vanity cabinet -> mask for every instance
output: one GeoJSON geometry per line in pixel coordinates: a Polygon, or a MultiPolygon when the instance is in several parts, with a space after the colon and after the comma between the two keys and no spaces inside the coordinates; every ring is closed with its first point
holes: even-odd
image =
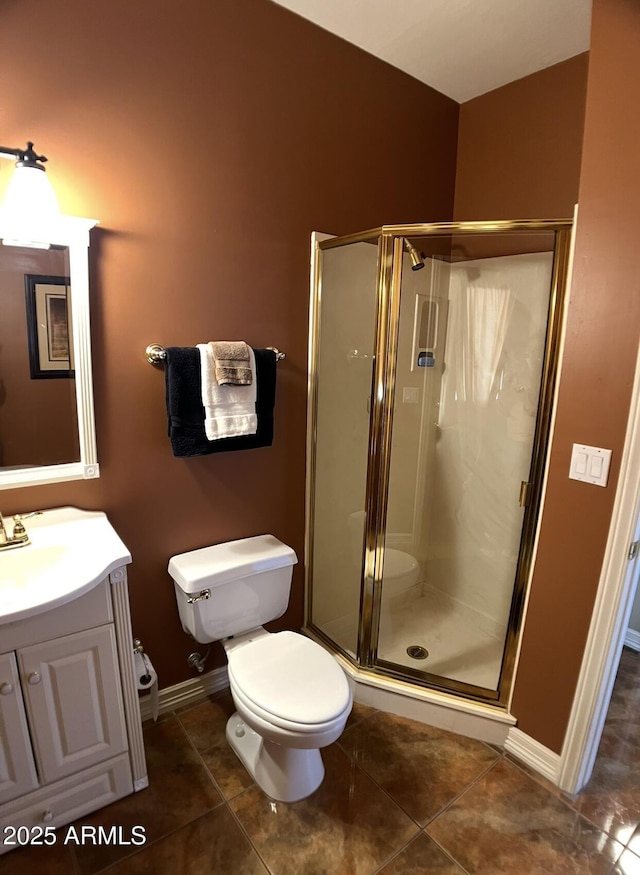
{"type": "Polygon", "coordinates": [[[127,750],[123,705],[118,676],[118,665],[114,630],[110,624],[25,648],[16,652],[21,678],[26,679],[23,690],[38,772],[44,782],[50,783],[127,750]]]}
{"type": "MultiPolygon", "coordinates": [[[[125,568],[120,568],[84,595],[63,606],[1,627],[0,631],[0,838],[6,827],[60,826],[147,785],[137,693],[133,675],[133,656],[125,568]]],[[[0,853],[10,850],[0,842],[0,853]]]]}
{"type": "Polygon", "coordinates": [[[0,693],[2,697],[0,711],[0,802],[8,801],[38,787],[38,780],[32,753],[15,653],[0,654],[0,693]]]}

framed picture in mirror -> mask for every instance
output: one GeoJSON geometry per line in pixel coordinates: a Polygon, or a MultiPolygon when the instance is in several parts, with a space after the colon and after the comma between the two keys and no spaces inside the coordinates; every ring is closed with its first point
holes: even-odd
{"type": "Polygon", "coordinates": [[[70,277],[25,274],[25,285],[29,360],[32,379],[55,378],[74,378],[73,346],[71,333],[70,290],[70,277]]]}

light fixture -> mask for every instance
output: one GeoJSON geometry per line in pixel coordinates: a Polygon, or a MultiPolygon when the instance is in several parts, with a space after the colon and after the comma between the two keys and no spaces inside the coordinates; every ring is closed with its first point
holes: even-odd
{"type": "MultiPolygon", "coordinates": [[[[43,229],[47,224],[59,216],[59,209],[56,196],[48,179],[43,165],[47,158],[36,153],[33,148],[33,142],[28,142],[26,150],[18,148],[0,146],[0,157],[15,160],[15,170],[7,188],[4,206],[4,214],[18,227],[24,228],[43,229]]],[[[21,245],[29,242],[25,238],[21,245]]],[[[5,239],[5,243],[13,242],[5,239]]]]}

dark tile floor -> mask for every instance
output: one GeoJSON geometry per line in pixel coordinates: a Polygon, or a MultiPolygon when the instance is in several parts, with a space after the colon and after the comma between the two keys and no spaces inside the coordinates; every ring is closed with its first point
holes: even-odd
{"type": "Polygon", "coordinates": [[[225,742],[224,725],[233,707],[228,692],[167,716],[144,729],[151,786],[82,820],[79,825],[123,826],[126,836],[134,824],[145,827],[147,842],[141,849],[134,846],[24,848],[0,859],[1,875],[21,875],[39,870],[46,875],[91,875],[104,871],[112,875],[143,873],[181,875],[374,875],[416,875],[423,872],[438,875],[561,875],[579,873],[640,875],[640,741],[637,728],[640,715],[640,656],[625,649],[593,778],[583,792],[573,800],[488,745],[356,704],[341,740],[323,751],[327,775],[320,789],[308,799],[290,806],[268,800],[255,786],[225,742]]]}

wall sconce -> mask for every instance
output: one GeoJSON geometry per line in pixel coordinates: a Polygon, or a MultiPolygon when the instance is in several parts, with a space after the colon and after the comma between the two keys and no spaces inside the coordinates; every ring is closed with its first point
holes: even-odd
{"type": "Polygon", "coordinates": [[[4,206],[4,213],[17,227],[22,229],[19,235],[21,240],[3,240],[6,245],[39,245],[36,241],[38,236],[43,237],[41,232],[34,241],[28,228],[43,228],[49,223],[59,217],[59,208],[55,193],[46,175],[44,164],[47,160],[45,156],[37,154],[33,148],[33,142],[28,141],[26,150],[15,148],[0,146],[0,158],[15,159],[15,170],[7,188],[4,206]]]}
{"type": "Polygon", "coordinates": [[[0,146],[0,157],[14,159],[16,163],[14,173],[7,189],[4,207],[20,219],[33,218],[39,221],[59,216],[59,209],[56,196],[46,174],[44,163],[48,160],[45,156],[37,154],[33,148],[33,142],[28,141],[26,150],[0,146]]]}

